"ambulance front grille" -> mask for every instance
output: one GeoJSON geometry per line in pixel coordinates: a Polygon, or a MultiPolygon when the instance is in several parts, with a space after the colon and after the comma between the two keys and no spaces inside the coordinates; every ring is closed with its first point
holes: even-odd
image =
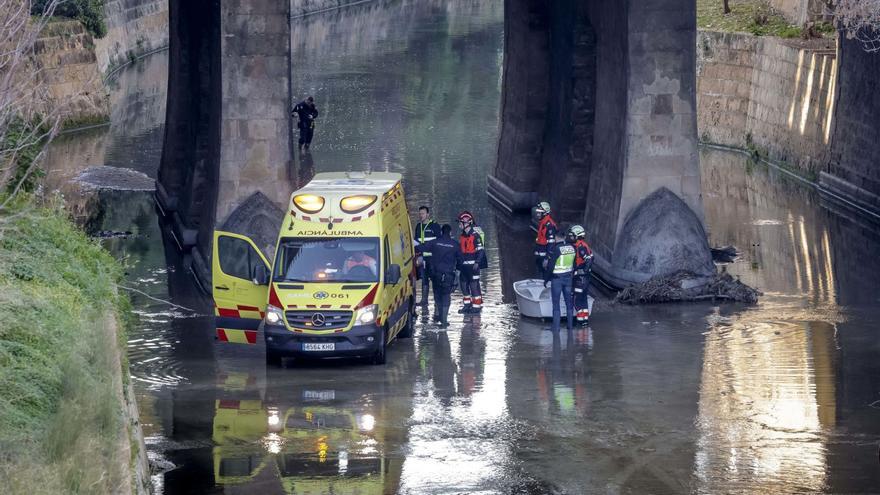
{"type": "Polygon", "coordinates": [[[318,310],[290,310],[285,313],[289,325],[296,328],[320,330],[328,330],[341,329],[348,326],[352,318],[352,311],[318,310]],[[322,320],[323,318],[323,325],[317,324],[322,320]]]}

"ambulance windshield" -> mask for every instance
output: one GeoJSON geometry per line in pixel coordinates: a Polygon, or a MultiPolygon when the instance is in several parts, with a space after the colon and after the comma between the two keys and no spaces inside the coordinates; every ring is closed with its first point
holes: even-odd
{"type": "Polygon", "coordinates": [[[348,282],[379,282],[379,238],[362,238],[283,238],[276,255],[274,281],[279,282],[297,282],[310,283],[331,282],[335,283],[348,282]]]}

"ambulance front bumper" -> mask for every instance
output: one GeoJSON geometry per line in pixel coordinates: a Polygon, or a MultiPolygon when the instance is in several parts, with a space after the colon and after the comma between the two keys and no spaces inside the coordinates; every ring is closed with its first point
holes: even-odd
{"type": "Polygon", "coordinates": [[[371,355],[377,352],[381,343],[381,328],[375,324],[357,325],[347,331],[321,335],[301,333],[290,330],[284,326],[264,325],[264,334],[267,352],[288,356],[336,357],[343,356],[364,356],[371,355]]]}

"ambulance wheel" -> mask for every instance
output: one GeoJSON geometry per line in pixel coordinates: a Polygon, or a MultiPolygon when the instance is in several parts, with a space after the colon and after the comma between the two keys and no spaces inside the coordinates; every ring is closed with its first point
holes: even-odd
{"type": "Polygon", "coordinates": [[[380,332],[380,336],[379,347],[372,359],[372,364],[377,365],[384,365],[386,362],[386,328],[383,326],[380,332]]]}
{"type": "Polygon", "coordinates": [[[266,361],[267,365],[276,366],[282,366],[282,355],[278,353],[273,352],[266,350],[266,361]]]}
{"type": "Polygon", "coordinates": [[[405,316],[406,322],[398,334],[398,337],[403,338],[413,338],[414,317],[413,319],[414,309],[414,303],[412,297],[409,302],[408,310],[405,316]]]}

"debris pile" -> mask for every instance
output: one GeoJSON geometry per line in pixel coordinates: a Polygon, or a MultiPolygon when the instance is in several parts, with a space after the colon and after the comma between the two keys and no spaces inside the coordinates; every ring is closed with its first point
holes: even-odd
{"type": "Polygon", "coordinates": [[[618,293],[615,302],[630,304],[637,304],[671,302],[689,302],[694,301],[717,300],[755,304],[761,292],[746,285],[726,272],[717,274],[712,277],[701,277],[685,271],[681,271],[667,276],[654,277],[643,283],[628,287],[618,293]]]}

